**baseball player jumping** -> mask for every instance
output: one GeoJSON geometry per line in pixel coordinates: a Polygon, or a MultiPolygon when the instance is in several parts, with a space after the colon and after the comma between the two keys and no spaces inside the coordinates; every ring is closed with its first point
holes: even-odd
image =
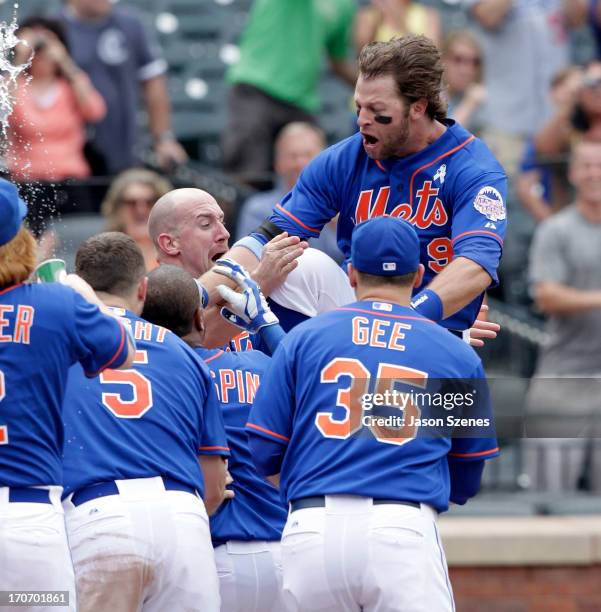
{"type": "MultiPolygon", "coordinates": [[[[446,106],[441,94],[443,69],[439,52],[433,42],[424,36],[406,36],[389,42],[373,42],[362,50],[359,59],[360,72],[355,91],[359,132],[327,149],[307,165],[294,188],[275,208],[271,216],[253,235],[238,242],[227,256],[252,271],[261,255],[262,245],[282,231],[306,239],[319,235],[323,227],[338,213],[338,245],[349,260],[352,228],[363,221],[380,216],[393,216],[409,221],[415,228],[420,239],[420,260],[425,269],[422,281],[413,291],[413,306],[422,314],[460,335],[472,325],[480,308],[485,290],[498,282],[497,272],[506,224],[506,175],[486,145],[452,120],[446,119],[446,106]]],[[[210,291],[221,281],[209,272],[202,280],[210,291]]]]}
{"type": "MultiPolygon", "coordinates": [[[[437,514],[446,510],[450,501],[463,503],[478,491],[484,460],[499,454],[495,437],[471,437],[451,438],[452,428],[433,434],[424,430],[425,400],[377,406],[377,397],[397,390],[430,392],[446,381],[485,379],[481,363],[473,349],[409,307],[413,287],[421,284],[424,271],[419,261],[419,239],[412,226],[399,218],[383,217],[359,224],[353,233],[349,273],[358,301],[300,324],[283,339],[267,370],[251,411],[247,428],[252,455],[259,472],[269,477],[280,474],[282,495],[291,506],[282,541],[285,602],[288,610],[304,610],[438,612],[454,610],[453,598],[436,524],[437,514]]],[[[490,405],[484,393],[478,408],[478,417],[492,421],[490,405]]]]}

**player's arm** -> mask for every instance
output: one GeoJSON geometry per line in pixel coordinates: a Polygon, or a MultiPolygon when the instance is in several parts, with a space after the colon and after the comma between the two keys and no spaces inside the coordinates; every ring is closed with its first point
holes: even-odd
{"type": "Polygon", "coordinates": [[[506,207],[507,179],[500,166],[494,162],[491,170],[484,172],[476,166],[467,165],[449,181],[448,190],[453,203],[451,237],[451,260],[445,268],[433,278],[428,286],[413,297],[412,304],[419,313],[437,322],[447,318],[459,311],[478,297],[489,287],[498,283],[497,269],[500,261],[506,224],[506,207]]]}
{"type": "Polygon", "coordinates": [[[227,467],[225,458],[218,455],[203,455],[199,455],[199,461],[204,481],[204,501],[207,512],[209,516],[215,513],[225,498],[226,488],[227,467]]]}
{"type": "MultiPolygon", "coordinates": [[[[342,173],[340,169],[333,170],[334,161],[328,149],[310,162],[303,170],[293,189],[276,205],[268,218],[250,235],[239,240],[226,255],[228,259],[233,259],[245,267],[259,284],[264,294],[268,295],[275,285],[269,287],[265,286],[265,279],[269,277],[280,256],[290,255],[295,250],[293,260],[301,254],[299,243],[319,236],[324,226],[338,214],[340,202],[337,180],[342,173]]],[[[289,267],[290,271],[296,266],[285,260],[283,265],[289,267]]],[[[208,284],[213,289],[216,283],[212,282],[208,284]]]]}
{"type": "Polygon", "coordinates": [[[78,290],[72,293],[73,300],[72,331],[75,342],[75,351],[74,358],[80,362],[87,377],[92,377],[96,376],[106,369],[126,369],[131,367],[135,357],[136,347],[132,332],[126,322],[113,315],[102,303],[98,304],[99,300],[89,285],[82,279],[73,275],[67,275],[77,278],[80,289],[86,288],[84,293],[91,293],[92,299],[82,298],[82,292],[78,290]]]}
{"type": "Polygon", "coordinates": [[[481,481],[485,460],[475,460],[468,462],[455,460],[451,457],[447,456],[450,479],[450,501],[456,504],[463,505],[480,491],[481,481]]]}
{"type": "Polygon", "coordinates": [[[499,455],[499,451],[489,391],[481,361],[479,360],[471,375],[461,380],[461,385],[464,389],[465,398],[471,397],[472,402],[464,402],[461,408],[456,408],[461,414],[452,415],[469,419],[478,419],[487,424],[477,428],[471,427],[453,432],[453,437],[447,459],[450,477],[450,501],[459,504],[463,504],[478,493],[485,461],[499,455]]]}
{"type": "Polygon", "coordinates": [[[294,350],[289,347],[290,333],[279,346],[263,376],[260,386],[249,414],[246,430],[250,449],[257,472],[266,477],[278,476],[290,439],[295,403],[294,387],[295,379],[293,372],[294,350]]]}
{"type": "Polygon", "coordinates": [[[484,292],[492,284],[492,278],[480,264],[464,257],[457,257],[445,269],[432,280],[427,289],[437,295],[442,305],[442,320],[456,313],[484,292]]]}
{"type": "Polygon", "coordinates": [[[199,441],[199,460],[204,480],[204,501],[209,516],[215,512],[226,497],[227,471],[227,459],[230,454],[220,405],[217,398],[216,392],[209,373],[205,365],[194,355],[195,362],[200,365],[204,386],[206,390],[206,395],[202,409],[203,415],[202,422],[203,426],[199,441]]]}

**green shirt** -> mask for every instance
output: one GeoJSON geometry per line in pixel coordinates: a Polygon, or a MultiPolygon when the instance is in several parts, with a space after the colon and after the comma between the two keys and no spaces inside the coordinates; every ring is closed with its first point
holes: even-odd
{"type": "Polygon", "coordinates": [[[319,107],[317,88],[324,53],[334,60],[341,60],[347,57],[350,33],[355,11],[355,0],[256,0],[249,16],[249,21],[240,44],[241,60],[229,70],[228,79],[231,83],[245,83],[255,86],[274,98],[291,103],[310,112],[316,112],[319,107]]]}

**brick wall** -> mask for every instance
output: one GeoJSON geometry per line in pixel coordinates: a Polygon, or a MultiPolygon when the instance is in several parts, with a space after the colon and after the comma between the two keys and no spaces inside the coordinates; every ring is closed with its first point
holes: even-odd
{"type": "Polygon", "coordinates": [[[458,612],[601,612],[601,564],[587,566],[531,567],[450,567],[450,574],[458,612]]]}

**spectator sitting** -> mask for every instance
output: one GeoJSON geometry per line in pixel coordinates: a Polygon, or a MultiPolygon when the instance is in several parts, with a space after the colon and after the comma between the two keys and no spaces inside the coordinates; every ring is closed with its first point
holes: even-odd
{"type": "MultiPolygon", "coordinates": [[[[269,215],[276,204],[292,189],[304,167],[326,147],[325,135],[322,130],[309,123],[293,122],[283,127],[276,140],[274,149],[275,167],[277,182],[275,188],[269,191],[257,193],[249,198],[242,207],[238,220],[237,229],[237,239],[246,236],[256,229],[269,215]]],[[[339,263],[344,259],[336,243],[336,227],[335,222],[327,225],[319,238],[310,241],[312,246],[323,251],[339,263]]]]}
{"type": "MultiPolygon", "coordinates": [[[[16,103],[9,118],[9,146],[6,163],[13,179],[20,182],[58,182],[69,178],[84,179],[91,174],[83,152],[85,137],[85,122],[99,121],[105,115],[106,109],[103,99],[93,86],[85,73],[76,66],[70,56],[61,23],[42,17],[31,17],[21,23],[17,36],[24,42],[16,46],[15,62],[23,64],[32,59],[26,75],[19,77],[15,94],[16,103]]],[[[54,213],[55,201],[54,187],[46,184],[23,189],[23,195],[30,203],[29,220],[37,234],[44,219],[54,213]]],[[[81,200],[81,208],[87,205],[81,200]]]]}
{"type": "Polygon", "coordinates": [[[442,51],[442,58],[445,70],[444,75],[448,105],[447,115],[455,120],[471,132],[478,132],[482,125],[482,106],[486,98],[486,91],[481,82],[482,70],[482,60],[480,47],[478,41],[469,31],[462,30],[450,33],[445,39],[442,51]]]}
{"type": "Polygon", "coordinates": [[[374,41],[387,41],[394,37],[398,37],[410,34],[422,34],[428,36],[439,48],[442,40],[442,29],[439,11],[431,6],[425,6],[418,1],[410,0],[372,0],[371,5],[364,7],[357,12],[354,31],[354,40],[357,53],[368,43],[374,41]]]}
{"type": "Polygon", "coordinates": [[[139,16],[130,9],[117,6],[110,0],[69,0],[60,16],[65,28],[75,62],[90,75],[91,80],[105,99],[108,113],[95,131],[91,144],[95,154],[96,162],[95,174],[113,174],[136,165],[137,124],[138,98],[141,89],[148,116],[149,126],[154,142],[154,151],[162,168],[168,169],[187,160],[187,155],[171,133],[170,107],[165,78],[166,62],[157,54],[157,45],[146,31],[139,16]]]}
{"type": "MultiPolygon", "coordinates": [[[[541,161],[532,138],[526,144],[516,185],[517,193],[523,206],[538,223],[567,204],[569,193],[566,183],[566,170],[563,155],[560,159],[546,158],[541,161]]],[[[579,86],[582,74],[579,67],[573,66],[559,72],[554,78],[551,84],[551,97],[556,110],[572,103],[574,92],[579,86]]]]}
{"type": "Polygon", "coordinates": [[[114,179],[102,204],[102,212],[107,222],[106,231],[120,231],[132,237],[143,252],[147,272],[158,266],[155,250],[149,235],[147,226],[151,208],[160,197],[173,189],[172,185],[165,179],[156,173],[146,169],[135,168],[123,172],[114,179]]]}

